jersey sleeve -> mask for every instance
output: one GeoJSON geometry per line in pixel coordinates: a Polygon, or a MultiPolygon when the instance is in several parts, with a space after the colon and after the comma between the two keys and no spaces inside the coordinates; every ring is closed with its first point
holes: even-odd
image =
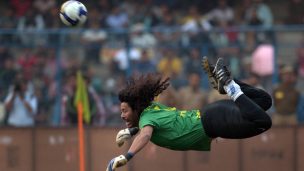
{"type": "Polygon", "coordinates": [[[154,116],[156,115],[150,114],[147,112],[146,112],[142,113],[142,114],[139,121],[139,125],[140,129],[148,125],[149,125],[155,128],[159,126],[159,124],[157,122],[157,118],[154,116]]]}

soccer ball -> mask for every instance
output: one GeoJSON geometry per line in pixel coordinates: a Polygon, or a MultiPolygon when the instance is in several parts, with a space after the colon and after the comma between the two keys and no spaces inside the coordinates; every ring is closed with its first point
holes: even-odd
{"type": "Polygon", "coordinates": [[[80,26],[84,24],[87,18],[87,10],[85,6],[80,2],[75,0],[69,0],[62,4],[60,11],[60,18],[63,23],[68,26],[80,26]]]}

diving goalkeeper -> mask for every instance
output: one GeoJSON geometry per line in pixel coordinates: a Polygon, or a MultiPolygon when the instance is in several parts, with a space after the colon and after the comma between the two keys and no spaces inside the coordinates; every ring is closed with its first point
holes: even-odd
{"type": "Polygon", "coordinates": [[[107,171],[112,171],[124,165],[150,141],[159,146],[174,150],[186,150],[209,151],[212,139],[219,137],[223,138],[236,139],[247,138],[258,135],[271,128],[272,123],[271,119],[265,111],[269,109],[272,104],[272,100],[269,94],[262,90],[253,87],[232,78],[230,72],[224,64],[223,59],[219,58],[214,66],[211,65],[205,56],[202,63],[203,68],[208,75],[210,83],[222,94],[227,94],[232,100],[222,100],[209,104],[202,111],[196,110],[179,110],[173,107],[169,107],[153,101],[155,97],[165,90],[169,85],[169,78],[163,79],[159,74],[149,74],[131,78],[127,83],[126,87],[119,92],[119,99],[121,103],[121,117],[126,123],[127,129],[119,131],[116,138],[116,142],[120,146],[133,135],[137,133],[136,127],[139,127],[140,131],[132,143],[127,153],[114,158],[109,163],[107,167],[107,171]]]}

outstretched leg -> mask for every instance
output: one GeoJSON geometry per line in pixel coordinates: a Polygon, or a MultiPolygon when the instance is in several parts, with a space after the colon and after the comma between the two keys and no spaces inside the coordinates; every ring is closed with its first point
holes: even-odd
{"type": "Polygon", "coordinates": [[[230,73],[224,65],[222,59],[220,58],[217,63],[214,69],[214,73],[218,84],[218,89],[221,94],[220,90],[224,89],[226,93],[230,96],[232,100],[222,100],[211,104],[206,107],[203,112],[202,122],[206,132],[210,137],[235,138],[233,139],[246,138],[251,137],[259,134],[267,130],[271,127],[272,123],[270,118],[265,111],[271,106],[271,99],[269,95],[265,92],[259,89],[252,87],[241,82],[232,80],[230,76],[230,73]],[[239,84],[235,83],[238,82],[239,84]]]}
{"type": "MultiPolygon", "coordinates": [[[[234,79],[234,80],[241,88],[241,89],[245,95],[255,102],[258,105],[266,111],[267,110],[271,107],[272,103],[272,100],[270,95],[266,92],[264,90],[253,87],[238,80],[234,79]]],[[[219,86],[219,82],[215,77],[215,66],[213,65],[209,62],[207,57],[205,55],[202,60],[202,66],[205,72],[208,76],[208,79],[213,88],[219,91],[220,94],[227,94],[223,87],[224,86],[219,86]]],[[[224,68],[229,75],[231,75],[230,74],[226,67],[224,65],[224,68]]]]}
{"type": "Polygon", "coordinates": [[[261,89],[257,88],[254,87],[242,82],[238,80],[234,79],[234,80],[240,87],[244,94],[248,97],[263,109],[266,111],[272,106],[272,99],[270,95],[265,91],[261,89]]]}

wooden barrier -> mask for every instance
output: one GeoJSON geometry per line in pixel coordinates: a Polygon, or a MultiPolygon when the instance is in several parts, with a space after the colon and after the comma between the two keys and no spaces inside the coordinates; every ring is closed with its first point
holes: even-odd
{"type": "MultiPolygon", "coordinates": [[[[115,141],[116,135],[119,130],[117,129],[107,129],[109,128],[100,129],[95,128],[90,130],[89,136],[90,136],[89,142],[87,147],[90,148],[86,151],[89,151],[91,157],[88,159],[91,160],[86,163],[91,166],[91,170],[98,171],[105,171],[108,163],[112,158],[120,155],[126,153],[128,145],[128,143],[123,146],[120,148],[116,145],[115,141]]],[[[129,167],[123,167],[118,170],[121,171],[127,171],[129,167]]]]}
{"type": "Polygon", "coordinates": [[[271,170],[276,171],[290,171],[295,170],[295,150],[294,143],[295,139],[294,128],[292,127],[277,127],[279,128],[272,129],[261,135],[248,139],[242,141],[242,163],[241,161],[242,166],[241,170],[248,171],[257,171],[255,170],[263,171],[267,171],[271,170]]]}
{"type": "Polygon", "coordinates": [[[202,170],[209,170],[207,171],[214,170],[236,171],[237,171],[239,167],[239,141],[235,140],[231,140],[223,139],[218,138],[217,140],[213,140],[212,145],[211,151],[209,152],[199,152],[193,151],[187,152],[187,169],[185,169],[191,171],[202,170]]]}
{"type": "Polygon", "coordinates": [[[35,129],[35,136],[34,140],[35,148],[35,171],[54,171],[58,170],[59,171],[63,170],[66,171],[72,170],[74,171],[79,170],[79,165],[78,163],[79,159],[78,148],[77,129],[65,129],[61,128],[55,129],[45,128],[35,129]]]}
{"type": "Polygon", "coordinates": [[[130,164],[130,170],[135,171],[154,171],[158,170],[171,171],[183,171],[183,163],[184,165],[183,159],[182,152],[178,151],[174,151],[159,147],[151,143],[150,142],[146,148],[145,148],[134,157],[134,159],[130,164]]]}
{"type": "MultiPolygon", "coordinates": [[[[124,167],[118,169],[118,171],[166,171],[170,170],[179,171],[192,171],[201,170],[216,171],[220,170],[231,171],[304,171],[304,127],[275,127],[263,134],[249,139],[241,140],[229,140],[219,139],[213,142],[211,152],[205,152],[189,151],[185,152],[173,151],[156,146],[150,143],[145,149],[138,154],[124,167]]],[[[74,171],[79,169],[78,145],[76,128],[38,128],[32,129],[0,128],[0,171],[74,171]]],[[[110,128],[87,128],[85,145],[86,149],[86,155],[87,171],[98,171],[105,170],[108,163],[112,158],[127,152],[130,142],[119,149],[115,143],[115,137],[118,129],[110,128]]]]}
{"type": "Polygon", "coordinates": [[[297,130],[296,148],[297,146],[296,150],[297,158],[297,171],[304,171],[304,127],[302,127],[297,130]]]}
{"type": "Polygon", "coordinates": [[[32,171],[33,169],[33,160],[35,157],[32,152],[33,150],[33,140],[32,142],[33,131],[30,129],[9,129],[3,128],[5,129],[0,129],[0,171],[32,171]]]}

